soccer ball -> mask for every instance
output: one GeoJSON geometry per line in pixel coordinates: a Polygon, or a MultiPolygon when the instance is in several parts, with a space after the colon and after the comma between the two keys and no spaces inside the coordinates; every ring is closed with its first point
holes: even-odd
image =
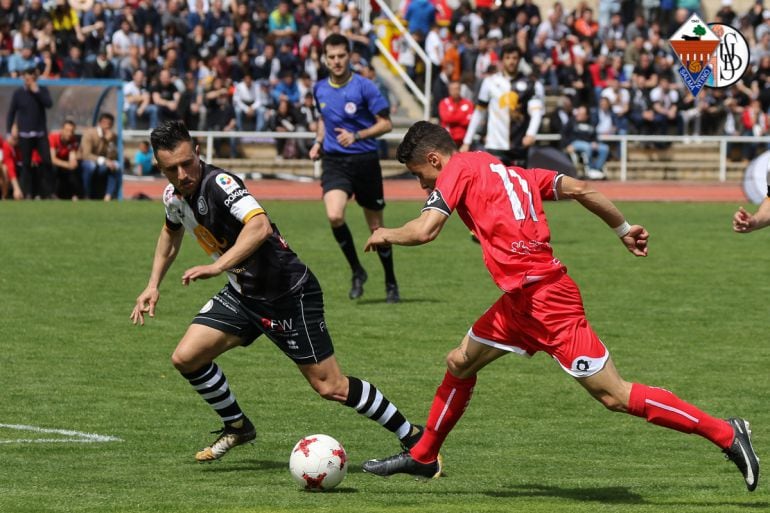
{"type": "Polygon", "coordinates": [[[342,445],[332,437],[322,434],[317,434],[304,437],[297,442],[292,451],[289,464],[291,474],[295,481],[304,489],[316,491],[330,490],[342,482],[347,472],[347,455],[342,445]]]}

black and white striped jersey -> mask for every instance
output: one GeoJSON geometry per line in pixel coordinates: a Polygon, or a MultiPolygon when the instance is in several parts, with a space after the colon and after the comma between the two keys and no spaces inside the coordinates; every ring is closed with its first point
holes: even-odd
{"type": "MultiPolygon", "coordinates": [[[[267,215],[264,209],[250,193],[240,178],[220,168],[203,162],[200,187],[191,197],[183,197],[171,183],[166,188],[163,195],[166,217],[166,226],[171,230],[176,231],[183,227],[214,260],[218,258],[234,245],[245,223],[256,215],[267,215]]],[[[235,289],[245,296],[258,300],[273,300],[292,291],[306,281],[309,272],[307,267],[290,248],[281,235],[276,225],[271,222],[273,233],[254,253],[235,267],[227,270],[229,281],[235,289]]]]}

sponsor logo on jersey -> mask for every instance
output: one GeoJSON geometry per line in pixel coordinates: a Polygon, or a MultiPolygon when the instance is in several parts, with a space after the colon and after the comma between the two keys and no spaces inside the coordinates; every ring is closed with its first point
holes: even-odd
{"type": "Polygon", "coordinates": [[[224,202],[225,206],[228,207],[239,199],[244,196],[249,195],[248,190],[241,188],[231,193],[227,197],[224,202]]]}
{"type": "Polygon", "coordinates": [[[199,214],[204,215],[208,214],[208,206],[206,202],[204,197],[200,196],[198,200],[197,205],[198,210],[199,214]]]}
{"type": "Polygon", "coordinates": [[[174,188],[171,184],[165,188],[163,195],[163,200],[165,204],[166,204],[170,203],[174,196],[174,188]]]}
{"type": "Polygon", "coordinates": [[[221,173],[216,176],[216,183],[228,194],[232,192],[239,187],[238,183],[230,176],[224,173],[221,173]]]}
{"type": "Polygon", "coordinates": [[[354,115],[357,111],[357,107],[355,103],[353,102],[347,102],[344,107],[344,111],[349,115],[354,115]]]}

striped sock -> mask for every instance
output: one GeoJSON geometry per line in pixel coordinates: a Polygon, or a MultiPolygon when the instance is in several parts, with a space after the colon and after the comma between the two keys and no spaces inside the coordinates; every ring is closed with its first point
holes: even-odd
{"type": "Polygon", "coordinates": [[[226,377],[216,364],[213,362],[196,371],[188,374],[182,373],[182,375],[198,393],[217,413],[222,419],[225,424],[231,424],[243,418],[244,415],[237,402],[234,395],[231,391],[226,377]]]}
{"type": "Polygon", "coordinates": [[[358,413],[374,420],[401,439],[411,434],[411,424],[400,412],[396,406],[392,403],[374,386],[366,381],[348,375],[349,386],[348,397],[344,404],[355,409],[358,413]]]}

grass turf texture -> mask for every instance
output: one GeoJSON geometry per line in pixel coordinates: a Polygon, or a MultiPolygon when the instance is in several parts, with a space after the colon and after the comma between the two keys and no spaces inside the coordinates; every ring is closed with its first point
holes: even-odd
{"type": "MultiPolygon", "coordinates": [[[[316,397],[292,364],[265,338],[219,358],[240,403],[258,427],[257,445],[238,448],[221,461],[200,466],[193,461],[194,452],[211,441],[219,420],[170,365],[169,355],[195,312],[224,283],[222,278],[181,287],[183,270],[208,259],[189,237],[162,287],[156,318],[142,328],[131,326],[128,317],[136,297],[145,285],[162,216],[162,205],[150,202],[101,203],[1,202],[0,289],[2,295],[0,376],[3,404],[0,422],[120,436],[122,443],[0,443],[0,511],[8,513],[73,512],[259,512],[263,511],[406,512],[567,512],[754,511],[770,507],[767,474],[754,494],[746,492],[738,471],[707,441],[646,424],[643,420],[607,412],[543,353],[529,360],[511,355],[482,371],[471,406],[443,448],[448,478],[423,484],[402,475],[386,480],[363,474],[359,466],[365,459],[393,454],[398,448],[396,441],[376,424],[343,407],[316,397]],[[298,491],[288,473],[289,451],[300,436],[327,432],[344,443],[352,465],[346,479],[334,493],[311,494],[298,491]]],[[[603,223],[575,203],[547,204],[555,249],[582,289],[589,319],[611,351],[624,378],[667,388],[715,415],[742,415],[750,419],[759,456],[770,457],[770,417],[766,405],[768,385],[767,300],[770,290],[767,243],[770,232],[741,236],[730,232],[731,204],[620,204],[631,221],[644,223],[651,233],[649,258],[632,258],[603,223]]],[[[349,272],[327,226],[320,202],[265,202],[289,243],[318,275],[325,292],[327,319],[344,372],[373,381],[414,421],[423,422],[444,369],[444,355],[498,295],[465,228],[455,216],[436,242],[424,247],[396,249],[395,259],[403,300],[399,305],[385,305],[381,266],[375,254],[361,255],[370,276],[363,299],[348,301],[349,272]]],[[[405,222],[419,212],[419,204],[393,202],[385,212],[388,225],[405,222]]],[[[366,232],[359,208],[349,208],[349,222],[360,249],[366,232]]],[[[58,436],[0,428],[1,441],[58,436]]]]}

